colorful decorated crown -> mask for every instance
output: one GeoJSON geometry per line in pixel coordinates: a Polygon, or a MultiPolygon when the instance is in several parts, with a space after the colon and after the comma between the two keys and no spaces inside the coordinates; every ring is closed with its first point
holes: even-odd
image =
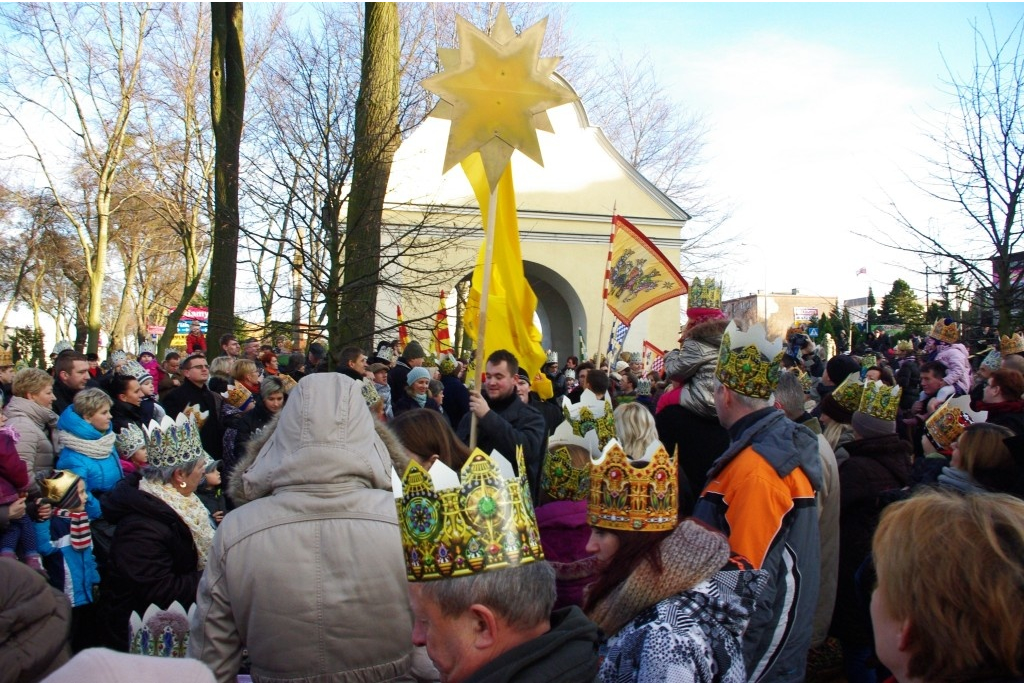
{"type": "Polygon", "coordinates": [[[191,415],[182,413],[174,420],[165,415],[160,422],[152,421],[145,428],[149,464],[159,468],[178,467],[207,456],[200,441],[199,428],[191,415]]]}
{"type": "Polygon", "coordinates": [[[209,414],[209,411],[202,411],[199,404],[192,404],[185,407],[182,413],[187,416],[191,417],[200,429],[203,427],[209,414]]]}
{"type": "Polygon", "coordinates": [[[55,470],[50,473],[48,477],[38,479],[42,497],[52,504],[60,504],[80,479],[80,476],[72,471],[66,470],[55,470]]]}
{"type": "Polygon", "coordinates": [[[866,354],[861,357],[861,369],[867,369],[873,366],[876,366],[878,360],[876,354],[866,354]]]}
{"type": "Polygon", "coordinates": [[[52,353],[58,355],[65,351],[73,349],[73,345],[69,341],[65,340],[59,340],[54,346],[52,353]]]}
{"type": "Polygon", "coordinates": [[[149,354],[155,357],[157,352],[157,346],[153,343],[149,341],[145,341],[139,345],[138,354],[141,357],[142,354],[149,354]]]}
{"type": "Polygon", "coordinates": [[[298,384],[292,377],[286,374],[282,373],[277,376],[277,377],[282,383],[284,393],[287,394],[298,384]]]}
{"type": "Polygon", "coordinates": [[[975,412],[970,409],[970,397],[965,395],[951,398],[942,404],[926,421],[925,427],[932,441],[941,449],[950,449],[967,427],[973,423],[986,422],[988,415],[987,411],[975,412]]]}
{"type": "Polygon", "coordinates": [[[447,353],[442,353],[438,359],[438,367],[440,372],[444,375],[450,375],[457,369],[457,362],[453,354],[447,353]]]}
{"type": "Polygon", "coordinates": [[[146,446],[146,438],[142,429],[133,423],[129,423],[117,433],[115,444],[119,454],[123,457],[127,458],[146,446]]]}
{"type": "Polygon", "coordinates": [[[580,402],[572,404],[567,397],[563,397],[563,414],[565,421],[569,422],[577,436],[584,437],[589,431],[594,430],[598,437],[599,446],[602,450],[611,439],[615,437],[615,425],[612,407],[609,399],[599,400],[593,392],[588,389],[581,394],[580,402]]]}
{"type": "Polygon", "coordinates": [[[741,331],[735,322],[730,322],[722,338],[716,370],[716,376],[720,382],[739,394],[750,397],[766,399],[770,397],[776,386],[780,377],[783,352],[777,344],[768,341],[763,323],[753,324],[748,331],[741,331]]]}
{"type": "Polygon", "coordinates": [[[642,363],[642,356],[640,352],[630,352],[628,359],[629,364],[638,364],[642,363]]]}
{"type": "Polygon", "coordinates": [[[957,326],[953,319],[946,317],[937,319],[929,335],[937,340],[952,344],[958,342],[959,338],[959,334],[957,326]]]}
{"type": "Polygon", "coordinates": [[[688,294],[687,312],[691,309],[714,310],[721,310],[722,288],[721,284],[716,283],[714,279],[710,278],[706,278],[702,281],[698,276],[691,282],[688,294]]]}
{"type": "Polygon", "coordinates": [[[633,464],[616,439],[612,439],[604,449],[600,458],[591,463],[591,485],[588,506],[588,523],[595,527],[618,530],[652,532],[671,530],[676,527],[678,520],[678,468],[659,440],[652,442],[642,459],[633,464]]]}
{"type": "Polygon", "coordinates": [[[988,369],[991,371],[997,370],[1001,367],[1002,359],[1002,355],[999,349],[992,348],[981,362],[980,366],[988,369]]]}
{"type": "Polygon", "coordinates": [[[232,407],[243,408],[252,398],[252,392],[240,384],[229,385],[226,392],[220,393],[232,407]]]}
{"type": "Polygon", "coordinates": [[[600,450],[596,430],[591,430],[583,437],[577,436],[571,424],[567,421],[560,424],[549,439],[548,448],[541,471],[540,489],[555,501],[577,501],[588,499],[590,488],[590,468],[588,463],[581,468],[573,465],[572,456],[567,448],[568,445],[575,445],[587,450],[592,460],[600,455],[600,450]]]}
{"type": "Polygon", "coordinates": [[[899,407],[903,388],[898,385],[888,386],[879,380],[864,382],[858,411],[885,421],[895,421],[899,407]]]}
{"type": "Polygon", "coordinates": [[[864,385],[861,380],[859,372],[853,372],[836,387],[831,396],[839,406],[851,413],[859,409],[863,395],[864,385]]]}
{"type": "Polygon", "coordinates": [[[133,611],[129,619],[129,653],[143,656],[184,658],[187,654],[190,624],[197,605],[191,604],[187,612],[176,600],[166,609],[162,609],[156,605],[151,604],[140,618],[138,612],[133,611]]]}
{"type": "Polygon", "coordinates": [[[361,390],[363,399],[367,406],[370,408],[382,400],[374,385],[373,382],[368,379],[364,379],[362,388],[361,390]]]}
{"type": "Polygon", "coordinates": [[[13,355],[13,349],[9,346],[4,347],[0,346],[0,368],[14,366],[13,355]]]}
{"type": "Polygon", "coordinates": [[[637,380],[636,395],[645,397],[650,396],[652,389],[650,380],[646,378],[641,378],[637,380]]]}
{"type": "Polygon", "coordinates": [[[1024,335],[1015,332],[1012,336],[1001,335],[1000,344],[1000,351],[1002,355],[1006,355],[1018,353],[1024,353],[1024,335]]]}
{"type": "Polygon", "coordinates": [[[798,377],[802,390],[806,393],[810,392],[814,385],[814,377],[812,377],[810,373],[794,368],[792,372],[798,377]]]}
{"type": "Polygon", "coordinates": [[[476,448],[461,469],[461,480],[455,472],[438,460],[427,470],[413,459],[401,479],[393,470],[392,478],[409,581],[429,581],[469,575],[526,564],[543,559],[539,530],[529,493],[525,462],[520,448],[517,455],[520,476],[515,475],[511,463],[496,451],[489,455],[476,448]]]}
{"type": "Polygon", "coordinates": [[[908,340],[900,340],[896,343],[895,350],[902,352],[914,352],[914,347],[912,341],[908,340]]]}

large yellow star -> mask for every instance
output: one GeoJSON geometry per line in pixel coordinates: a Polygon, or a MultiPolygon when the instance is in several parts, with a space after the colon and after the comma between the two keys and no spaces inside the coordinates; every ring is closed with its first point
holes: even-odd
{"type": "Polygon", "coordinates": [[[501,5],[492,36],[488,36],[461,17],[457,17],[456,25],[460,48],[438,50],[443,71],[424,80],[421,85],[442,99],[432,114],[452,121],[443,168],[444,173],[477,150],[481,153],[487,178],[491,188],[495,187],[514,150],[518,149],[539,164],[543,163],[536,129],[552,131],[545,110],[578,99],[572,91],[550,78],[561,58],[540,58],[540,51],[546,26],[546,19],[526,29],[517,36],[503,4],[501,5]]]}

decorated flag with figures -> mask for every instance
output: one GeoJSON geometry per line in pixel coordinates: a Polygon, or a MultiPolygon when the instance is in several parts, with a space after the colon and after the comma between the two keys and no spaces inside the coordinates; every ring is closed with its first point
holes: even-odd
{"type": "Polygon", "coordinates": [[[644,234],[623,217],[616,215],[613,219],[613,235],[607,275],[607,306],[622,323],[629,325],[638,314],[661,302],[686,294],[688,290],[688,285],[676,268],[644,234]]]}

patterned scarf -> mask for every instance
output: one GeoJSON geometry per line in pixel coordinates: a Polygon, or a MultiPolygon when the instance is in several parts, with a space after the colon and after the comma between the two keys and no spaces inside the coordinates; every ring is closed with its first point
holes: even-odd
{"type": "Polygon", "coordinates": [[[198,570],[204,570],[215,533],[210,521],[210,513],[200,499],[194,495],[183,496],[171,483],[159,483],[143,478],[139,483],[139,489],[159,499],[173,510],[191,531],[198,558],[198,570]]]}
{"type": "Polygon", "coordinates": [[[88,515],[85,511],[74,512],[64,509],[58,509],[56,516],[70,520],[70,542],[73,549],[77,551],[84,551],[92,546],[91,530],[90,521],[88,515]]]}

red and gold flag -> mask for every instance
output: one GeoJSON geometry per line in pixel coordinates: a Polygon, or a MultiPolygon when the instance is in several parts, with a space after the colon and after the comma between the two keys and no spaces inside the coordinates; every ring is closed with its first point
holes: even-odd
{"type": "Polygon", "coordinates": [[[399,344],[403,351],[409,342],[409,335],[407,327],[404,324],[404,319],[401,306],[397,304],[397,318],[398,326],[399,344]]]}
{"type": "Polygon", "coordinates": [[[659,303],[688,293],[688,285],[676,268],[647,237],[623,217],[617,215],[612,217],[615,229],[612,241],[611,259],[608,274],[607,305],[615,316],[625,324],[630,324],[639,313],[659,303]]]}
{"type": "Polygon", "coordinates": [[[447,308],[445,302],[445,294],[443,289],[440,294],[440,299],[439,308],[435,318],[435,325],[433,333],[433,339],[435,355],[452,352],[451,342],[447,320],[447,308]]]}

